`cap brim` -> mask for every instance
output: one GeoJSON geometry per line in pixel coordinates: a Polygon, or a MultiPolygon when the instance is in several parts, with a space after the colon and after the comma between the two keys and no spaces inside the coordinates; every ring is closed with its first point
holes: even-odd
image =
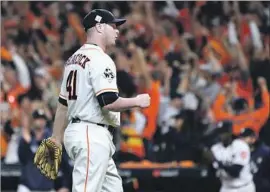
{"type": "Polygon", "coordinates": [[[117,24],[115,25],[118,26],[119,26],[125,23],[126,21],[126,19],[114,19],[111,23],[117,24]]]}

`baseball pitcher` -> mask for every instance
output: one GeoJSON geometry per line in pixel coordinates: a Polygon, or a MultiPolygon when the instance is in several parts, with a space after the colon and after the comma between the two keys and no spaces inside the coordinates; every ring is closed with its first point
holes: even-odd
{"type": "Polygon", "coordinates": [[[35,155],[34,162],[44,175],[52,179],[56,179],[60,163],[62,151],[61,142],[63,138],[65,148],[70,158],[74,161],[73,180],[73,192],[119,192],[123,191],[122,185],[122,181],[118,173],[112,157],[115,151],[115,147],[112,141],[113,131],[120,126],[120,111],[136,107],[144,108],[150,106],[150,98],[148,94],[141,94],[133,98],[123,98],[118,96],[118,88],[116,82],[116,69],[114,61],[106,54],[106,48],[114,45],[119,33],[117,27],[125,23],[126,19],[116,19],[112,13],[103,9],[95,9],[86,15],[83,21],[83,25],[87,34],[87,42],[79,49],[67,60],[64,71],[63,79],[59,96],[59,102],[55,117],[52,136],[43,141],[35,155]]]}

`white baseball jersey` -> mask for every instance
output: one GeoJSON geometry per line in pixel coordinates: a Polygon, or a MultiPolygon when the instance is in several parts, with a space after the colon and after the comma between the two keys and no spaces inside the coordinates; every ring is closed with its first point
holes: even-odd
{"type": "Polygon", "coordinates": [[[211,150],[214,156],[217,160],[221,162],[225,165],[231,165],[235,164],[242,165],[243,167],[238,178],[231,177],[227,172],[222,169],[218,169],[217,173],[220,178],[223,187],[224,186],[230,187],[234,187],[236,188],[247,184],[250,182],[252,182],[253,178],[250,169],[250,150],[248,145],[243,141],[239,139],[235,139],[228,147],[224,147],[223,143],[218,143],[212,146],[211,150]]]}
{"type": "Polygon", "coordinates": [[[66,102],[68,107],[68,118],[69,122],[72,118],[78,118],[83,121],[86,121],[94,123],[100,123],[117,127],[120,126],[120,113],[103,110],[100,106],[96,97],[100,94],[106,92],[117,92],[118,94],[118,89],[116,79],[116,68],[114,63],[112,59],[99,47],[95,45],[89,44],[84,44],[81,48],[76,51],[67,61],[65,66],[63,78],[60,92],[59,96],[59,100],[66,102]]]}

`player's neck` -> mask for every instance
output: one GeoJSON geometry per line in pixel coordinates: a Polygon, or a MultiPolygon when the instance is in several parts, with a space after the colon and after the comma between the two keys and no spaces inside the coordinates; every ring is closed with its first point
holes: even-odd
{"type": "Polygon", "coordinates": [[[86,44],[90,44],[95,45],[99,47],[105,52],[106,50],[106,46],[104,46],[102,42],[97,39],[89,38],[88,40],[87,38],[86,44]]]}

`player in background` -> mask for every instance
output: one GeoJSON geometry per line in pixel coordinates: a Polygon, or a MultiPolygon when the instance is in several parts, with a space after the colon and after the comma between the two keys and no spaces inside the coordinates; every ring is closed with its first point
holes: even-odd
{"type": "Polygon", "coordinates": [[[114,61],[106,53],[107,48],[114,46],[119,33],[117,27],[125,23],[126,19],[116,19],[112,13],[103,9],[95,9],[86,15],[83,21],[83,25],[87,34],[87,42],[71,56],[66,63],[59,98],[59,102],[55,117],[52,136],[41,144],[36,154],[34,161],[43,174],[52,179],[56,179],[62,151],[61,143],[64,139],[64,146],[70,158],[74,160],[73,181],[73,192],[119,192],[123,191],[121,178],[118,173],[112,157],[115,151],[115,147],[112,140],[113,131],[120,127],[120,112],[134,107],[147,108],[150,104],[150,98],[148,94],[141,94],[133,98],[123,98],[118,95],[118,88],[116,82],[116,69],[114,61]]]}
{"type": "Polygon", "coordinates": [[[220,179],[221,183],[221,187],[220,192],[255,192],[255,187],[253,181],[253,177],[250,168],[250,151],[249,147],[246,142],[240,139],[233,139],[232,128],[232,124],[228,123],[220,122],[216,128],[221,130],[220,137],[221,141],[215,144],[211,147],[212,157],[212,162],[213,166],[216,170],[216,174],[220,179]]]}
{"type": "Polygon", "coordinates": [[[244,128],[239,135],[239,138],[246,142],[249,146],[251,150],[251,163],[250,161],[251,171],[253,175],[254,181],[254,182],[256,186],[256,192],[263,192],[270,191],[270,147],[268,146],[260,140],[254,131],[250,128],[244,128]]]}

